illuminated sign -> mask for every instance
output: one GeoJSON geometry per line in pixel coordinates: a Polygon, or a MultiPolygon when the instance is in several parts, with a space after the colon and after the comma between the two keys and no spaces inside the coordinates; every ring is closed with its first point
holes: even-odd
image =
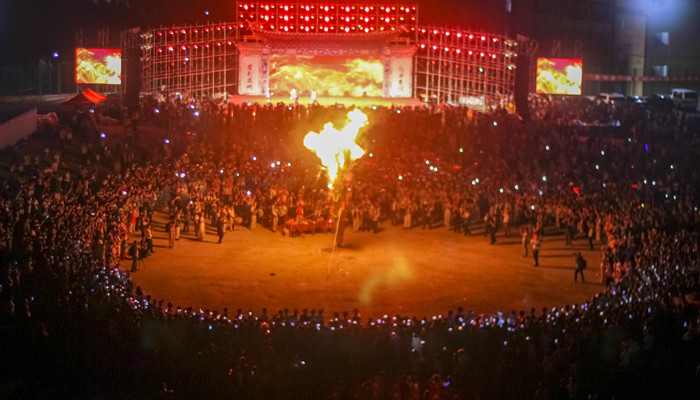
{"type": "Polygon", "coordinates": [[[76,48],[76,83],[101,84],[121,84],[121,50],[117,49],[100,49],[76,48]]]}
{"type": "Polygon", "coordinates": [[[553,94],[580,95],[583,75],[581,59],[569,59],[537,58],[536,93],[543,94],[553,94]]]}

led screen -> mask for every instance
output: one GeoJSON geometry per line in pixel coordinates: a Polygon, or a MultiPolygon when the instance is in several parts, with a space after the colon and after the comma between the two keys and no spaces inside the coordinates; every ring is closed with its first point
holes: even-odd
{"type": "Polygon", "coordinates": [[[76,83],[83,83],[106,84],[121,84],[121,50],[117,49],[98,49],[76,48],[76,83]]]}
{"type": "Polygon", "coordinates": [[[312,90],[316,90],[318,96],[346,96],[359,97],[363,96],[376,97],[382,97],[383,67],[379,56],[364,56],[360,58],[352,56],[310,56],[288,55],[272,55],[270,59],[270,89],[275,95],[288,94],[293,88],[302,96],[309,96],[312,90]]]}
{"type": "Polygon", "coordinates": [[[542,94],[556,94],[581,95],[582,75],[582,59],[567,59],[537,58],[536,92],[542,94]]]}

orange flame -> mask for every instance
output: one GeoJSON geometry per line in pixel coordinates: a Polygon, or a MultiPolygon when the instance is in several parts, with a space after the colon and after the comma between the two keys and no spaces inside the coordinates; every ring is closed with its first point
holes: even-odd
{"type": "Polygon", "coordinates": [[[361,158],[365,152],[355,141],[361,128],[366,125],[368,119],[366,115],[357,109],[348,113],[349,123],[339,131],[335,129],[332,123],[328,123],[324,125],[324,129],[319,133],[309,132],[304,139],[304,145],[309,149],[315,152],[328,174],[329,180],[328,188],[332,189],[334,183],[341,169],[345,167],[352,161],[361,158]],[[346,160],[346,154],[350,156],[346,160]]]}

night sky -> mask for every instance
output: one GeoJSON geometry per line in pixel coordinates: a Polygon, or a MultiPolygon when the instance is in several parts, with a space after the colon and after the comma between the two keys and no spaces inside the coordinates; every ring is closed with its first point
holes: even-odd
{"type": "MultiPolygon", "coordinates": [[[[75,31],[82,27],[86,35],[101,28],[108,27],[117,31],[138,26],[145,27],[187,22],[222,21],[233,21],[235,17],[235,1],[209,0],[128,0],[130,7],[125,6],[126,0],[0,0],[0,64],[10,64],[31,62],[43,57],[48,57],[57,50],[63,53],[72,53],[75,41],[75,31]],[[211,11],[207,17],[204,13],[205,9],[211,11]]],[[[419,4],[419,23],[423,25],[443,25],[482,29],[503,33],[505,25],[503,20],[505,0],[418,0],[400,2],[400,4],[419,4]]],[[[371,1],[366,4],[399,4],[394,1],[371,1]]],[[[331,2],[357,4],[358,1],[340,1],[331,2]]]]}

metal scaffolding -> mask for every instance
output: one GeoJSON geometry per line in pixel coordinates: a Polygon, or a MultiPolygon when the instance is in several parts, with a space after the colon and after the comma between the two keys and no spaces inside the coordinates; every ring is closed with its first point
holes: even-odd
{"type": "Polygon", "coordinates": [[[481,100],[484,106],[502,104],[511,99],[514,87],[515,67],[515,59],[517,55],[517,42],[504,36],[490,33],[475,32],[439,27],[420,27],[417,32],[416,38],[418,49],[414,59],[414,90],[416,95],[438,102],[472,104],[474,100],[481,100]]]}
{"type": "Polygon", "coordinates": [[[199,97],[219,97],[235,93],[235,83],[237,79],[237,51],[235,45],[238,31],[233,23],[209,23],[211,24],[162,27],[141,33],[141,60],[142,66],[141,83],[141,91],[145,93],[165,92],[170,93],[179,93],[184,96],[199,97]]]}

